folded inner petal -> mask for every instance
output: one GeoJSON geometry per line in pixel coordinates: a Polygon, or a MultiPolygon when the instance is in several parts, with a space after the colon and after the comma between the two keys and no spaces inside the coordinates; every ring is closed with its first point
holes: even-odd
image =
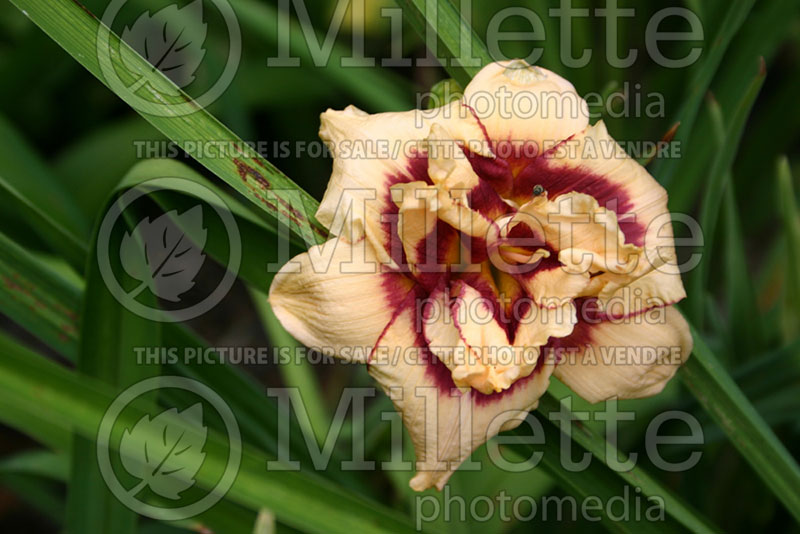
{"type": "Polygon", "coordinates": [[[409,483],[413,490],[421,491],[433,487],[442,489],[452,473],[478,447],[499,432],[516,427],[537,404],[541,395],[546,391],[553,366],[551,362],[542,361],[529,375],[502,392],[485,395],[471,388],[459,389],[453,382],[449,370],[429,351],[415,326],[418,320],[415,316],[414,306],[409,306],[400,313],[383,334],[376,345],[374,357],[370,359],[369,372],[381,385],[402,415],[404,423],[411,437],[417,457],[416,474],[409,483]]]}

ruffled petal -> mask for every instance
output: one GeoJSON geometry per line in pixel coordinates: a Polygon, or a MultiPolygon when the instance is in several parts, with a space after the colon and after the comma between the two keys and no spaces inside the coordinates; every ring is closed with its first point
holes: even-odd
{"type": "Polygon", "coordinates": [[[598,402],[614,398],[625,399],[647,397],[659,393],[681,365],[690,355],[693,343],[688,325],[682,315],[674,307],[670,306],[619,321],[601,321],[596,324],[581,322],[570,337],[562,341],[564,347],[572,347],[573,350],[562,351],[560,360],[555,370],[555,375],[580,396],[591,402],[598,402]]]}
{"type": "Polygon", "coordinates": [[[571,83],[549,70],[527,64],[524,60],[511,60],[492,63],[484,67],[465,88],[463,100],[480,120],[490,141],[497,143],[509,142],[526,144],[533,147],[532,154],[540,153],[585,128],[589,117],[587,104],[577,93],[571,83]]]}
{"type": "Polygon", "coordinates": [[[449,290],[441,288],[434,292],[424,311],[423,323],[425,339],[432,353],[450,369],[454,384],[463,388],[472,387],[484,394],[489,394],[507,389],[517,380],[529,375],[535,367],[539,353],[538,346],[511,346],[506,330],[494,319],[498,313],[495,301],[485,298],[477,289],[463,282],[456,282],[452,296],[449,290]]]}
{"type": "Polygon", "coordinates": [[[590,283],[591,279],[588,272],[569,272],[559,261],[553,261],[552,257],[545,257],[532,271],[517,273],[515,277],[530,298],[541,308],[552,308],[560,306],[583,294],[590,283]]]}
{"type": "Polygon", "coordinates": [[[409,306],[398,314],[377,344],[369,365],[369,371],[392,399],[411,437],[417,455],[416,474],[410,482],[411,489],[422,491],[431,487],[443,488],[452,473],[476,448],[498,433],[518,426],[530,410],[535,408],[541,395],[546,391],[552,371],[552,362],[543,361],[529,376],[514,383],[511,388],[503,392],[484,395],[470,388],[463,390],[456,387],[447,368],[424,348],[424,341],[415,325],[416,319],[413,306],[409,306]]]}
{"type": "Polygon", "coordinates": [[[600,205],[616,213],[627,242],[650,249],[660,245],[671,245],[671,232],[659,233],[661,227],[669,226],[666,190],[635,160],[629,157],[622,147],[610,136],[604,123],[600,121],[552,150],[541,161],[541,174],[562,172],[569,181],[561,182],[547,180],[542,184],[552,197],[572,191],[588,194],[597,199],[600,205]]]}
{"type": "Polygon", "coordinates": [[[531,217],[543,231],[546,242],[552,248],[559,251],[558,259],[570,272],[583,273],[609,272],[637,277],[652,269],[642,258],[642,249],[625,241],[625,237],[618,225],[616,214],[612,211],[599,205],[596,199],[586,194],[571,192],[549,200],[546,193],[536,197],[521,207],[514,219],[530,225],[531,217]]]}
{"type": "Polygon", "coordinates": [[[623,277],[604,275],[593,281],[595,292],[603,302],[609,299],[622,297],[622,290],[628,286],[643,298],[635,302],[625,299],[630,305],[628,313],[642,311],[634,304],[649,301],[670,304],[681,300],[685,295],[675,253],[672,227],[665,189],[637,162],[629,156],[609,134],[601,120],[540,159],[538,177],[559,174],[572,177],[571,183],[563,183],[546,178],[543,184],[551,196],[573,191],[585,193],[594,197],[600,205],[616,213],[619,228],[627,243],[641,247],[645,252],[636,271],[637,276],[623,277]]]}
{"type": "Polygon", "coordinates": [[[396,309],[412,288],[412,282],[401,275],[382,271],[372,247],[364,239],[353,245],[340,237],[314,247],[290,261],[275,275],[269,291],[269,301],[276,316],[289,333],[309,348],[336,355],[346,360],[365,361],[381,333],[391,319],[396,309]]]}
{"type": "MultiPolygon", "coordinates": [[[[315,217],[333,233],[354,241],[365,235],[376,247],[376,251],[383,262],[391,265],[393,260],[387,251],[387,233],[381,216],[393,209],[389,189],[392,184],[427,179],[427,138],[433,124],[444,125],[452,138],[465,145],[470,144],[477,146],[484,136],[474,117],[458,101],[447,106],[430,110],[368,114],[351,105],[342,111],[329,110],[321,115],[320,137],[326,142],[334,157],[332,175],[315,217]]],[[[491,152],[484,148],[481,153],[491,157],[491,152]]]]}

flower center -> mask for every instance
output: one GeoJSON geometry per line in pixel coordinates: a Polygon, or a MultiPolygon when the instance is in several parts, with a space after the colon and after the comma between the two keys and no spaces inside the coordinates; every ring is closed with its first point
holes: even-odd
{"type": "MultiPolygon", "coordinates": [[[[600,206],[592,195],[574,192],[559,192],[550,199],[547,188],[523,173],[538,169],[524,156],[510,161],[494,160],[465,151],[467,159],[440,158],[432,152],[427,159],[429,180],[398,184],[392,188],[392,197],[399,210],[397,229],[407,273],[427,292],[423,313],[422,333],[431,351],[450,369],[455,385],[472,388],[485,394],[502,391],[534,371],[543,348],[551,338],[568,337],[577,321],[575,298],[594,297],[625,282],[625,274],[634,269],[643,249],[625,242],[614,212],[600,206]],[[491,172],[504,166],[513,173],[503,175],[491,172]],[[523,190],[518,184],[532,183],[523,190]]],[[[512,76],[535,75],[535,69],[517,69],[526,74],[511,72],[512,76]]]]}

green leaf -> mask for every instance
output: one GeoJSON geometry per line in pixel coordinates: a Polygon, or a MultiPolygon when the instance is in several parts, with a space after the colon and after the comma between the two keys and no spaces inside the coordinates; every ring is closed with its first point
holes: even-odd
{"type": "Polygon", "coordinates": [[[58,272],[42,258],[34,255],[20,246],[5,235],[0,232],[0,312],[8,316],[51,348],[61,353],[69,359],[75,359],[77,352],[79,300],[83,287],[58,272]]]}
{"type": "MultiPolygon", "coordinates": [[[[266,463],[271,457],[256,449],[245,446],[238,476],[227,494],[228,499],[255,511],[267,508],[274,511],[279,521],[311,533],[386,533],[415,532],[407,518],[376,503],[358,496],[316,476],[292,471],[266,470],[266,463]]],[[[17,407],[28,415],[27,420],[15,421],[23,433],[30,428],[32,420],[46,421],[56,425],[67,424],[77,433],[87,438],[94,438],[105,411],[114,398],[114,392],[97,381],[74,373],[24,348],[0,334],[0,403],[17,407]]],[[[207,460],[217,465],[225,465],[228,457],[227,439],[209,430],[206,448],[207,460]]],[[[149,411],[133,401],[120,417],[119,424],[130,428],[149,411]]],[[[197,476],[198,485],[208,490],[217,484],[217,476],[202,469],[197,476]]],[[[5,420],[5,414],[0,413],[0,419],[5,420]]]]}
{"type": "Polygon", "coordinates": [[[694,340],[694,355],[679,369],[679,375],[700,403],[724,431],[745,460],[751,465],[756,473],[796,519],[800,521],[800,467],[748,400],[706,344],[699,332],[692,325],[691,329],[694,340]]]}
{"type": "MultiPolygon", "coordinates": [[[[749,89],[751,66],[763,56],[769,65],[786,36],[790,34],[800,6],[793,0],[773,0],[769,2],[760,2],[757,9],[753,9],[731,43],[714,79],[713,92],[725,115],[730,115],[749,89]]],[[[682,159],[672,164],[677,166],[669,188],[669,205],[673,212],[686,213],[694,207],[716,152],[702,149],[705,142],[714,135],[714,126],[707,114],[698,113],[692,132],[684,132],[686,141],[681,147],[682,159]]],[[[765,111],[754,115],[747,139],[748,149],[737,156],[737,164],[740,168],[739,176],[746,180],[762,167],[764,155],[781,143],[792,138],[791,123],[798,123],[797,119],[785,116],[783,110],[793,102],[798,83],[781,83],[776,94],[770,94],[770,104],[765,111]]],[[[765,202],[769,198],[765,195],[755,197],[765,202]]],[[[792,78],[796,80],[800,78],[793,73],[792,78]]]]}
{"type": "Polygon", "coordinates": [[[699,214],[699,224],[705,240],[699,250],[703,257],[687,281],[687,292],[690,315],[698,326],[702,327],[705,301],[704,295],[707,288],[710,265],[714,250],[714,240],[720,208],[722,202],[726,177],[731,171],[747,119],[763,84],[766,73],[762,58],[757,75],[751,81],[744,97],[738,104],[729,124],[727,125],[724,143],[714,159],[699,214]]]}
{"type": "Polygon", "coordinates": [[[752,281],[747,264],[747,255],[744,249],[744,241],[742,233],[742,225],[736,200],[735,187],[729,173],[727,177],[728,185],[724,193],[722,214],[725,230],[723,234],[725,267],[724,271],[725,291],[728,301],[729,334],[733,351],[742,359],[760,350],[764,345],[764,337],[761,325],[761,316],[757,312],[758,306],[752,281]]]}
{"type": "Polygon", "coordinates": [[[84,220],[67,191],[53,177],[40,158],[6,119],[0,115],[0,205],[7,216],[24,218],[29,221],[29,228],[54,251],[62,255],[76,266],[82,266],[81,259],[86,250],[82,242],[89,233],[89,225],[81,224],[84,220]]]}
{"type": "Polygon", "coordinates": [[[14,4],[95,76],[108,85],[102,70],[113,69],[126,89],[139,83],[139,93],[144,93],[143,85],[159,95],[158,100],[151,100],[127,90],[122,91],[117,84],[109,87],[154,126],[212,172],[257,206],[289,225],[306,246],[321,242],[327,235],[327,230],[313,218],[318,203],[275,167],[251,149],[238,137],[184,93],[162,74],[100,23],[97,18],[77,3],[70,0],[55,0],[46,4],[33,0],[13,0],[14,4]],[[198,152],[192,148],[198,142],[210,140],[230,148],[223,157],[198,152]],[[107,36],[109,47],[108,54],[98,54],[97,40],[107,36]],[[178,113],[187,106],[195,108],[190,114],[178,113]],[[241,151],[235,158],[231,152],[235,147],[241,151]],[[122,50],[128,60],[124,65],[121,57],[122,50]]]}
{"type": "MultiPolygon", "coordinates": [[[[8,477],[27,478],[25,488],[32,486],[33,478],[62,483],[67,483],[70,459],[68,454],[39,450],[21,452],[0,460],[0,481],[6,482],[8,477]]],[[[214,532],[237,533],[249,534],[257,514],[238,505],[223,500],[210,509],[189,520],[168,523],[172,525],[181,526],[190,531],[196,531],[206,527],[214,532]]],[[[63,499],[56,495],[51,496],[42,488],[32,487],[37,491],[31,496],[39,501],[31,500],[31,504],[51,516],[55,523],[59,523],[63,520],[64,512],[63,499]]],[[[146,496],[144,500],[151,504],[162,506],[168,504],[146,496]]],[[[20,488],[18,483],[10,485],[16,493],[20,488]]],[[[32,492],[26,491],[18,491],[25,497],[32,492]]],[[[146,524],[140,527],[139,532],[145,531],[146,524]]]]}
{"type": "MultiPolygon", "coordinates": [[[[725,268],[723,274],[728,312],[728,335],[730,351],[741,359],[760,350],[764,343],[764,339],[760,325],[760,316],[753,317],[753,311],[757,309],[755,293],[748,271],[738,207],[736,203],[735,186],[730,170],[723,179],[723,189],[722,214],[724,225],[723,244],[725,268]]],[[[726,130],[721,108],[716,99],[711,96],[707,100],[716,140],[717,151],[721,152],[725,149],[726,137],[726,130]]]]}
{"type": "Polygon", "coordinates": [[[429,47],[438,42],[444,46],[444,50],[437,50],[437,56],[444,60],[442,65],[447,71],[461,86],[465,87],[482,66],[492,62],[492,58],[485,46],[472,28],[468,21],[464,20],[458,10],[450,0],[397,0],[406,18],[429,47]],[[436,6],[429,12],[427,5],[436,6]]]}
{"type": "MultiPolygon", "coordinates": [[[[700,533],[711,533],[720,531],[690,505],[638,465],[633,466],[630,470],[620,471],[610,469],[603,464],[607,458],[613,455],[621,463],[627,462],[628,458],[611,443],[587,425],[581,424],[577,417],[567,416],[569,420],[570,436],[574,443],[583,451],[590,452],[595,459],[586,475],[569,471],[556,459],[560,457],[560,451],[551,454],[552,458],[542,458],[549,470],[563,487],[574,487],[584,496],[594,495],[596,482],[592,481],[593,477],[601,478],[608,481],[608,487],[595,489],[611,496],[624,493],[624,486],[640,488],[642,495],[650,498],[661,499],[664,504],[664,510],[669,516],[691,532],[700,533]],[[588,479],[586,486],[579,480],[583,475],[588,479]],[[617,476],[619,480],[615,481],[608,473],[617,476]]],[[[570,412],[554,394],[548,392],[539,401],[539,420],[545,425],[555,429],[555,440],[558,444],[562,430],[551,418],[550,413],[562,411],[570,412]]],[[[609,520],[611,526],[622,531],[630,531],[628,527],[609,520]]]]}
{"type": "Polygon", "coordinates": [[[783,226],[786,246],[785,269],[786,275],[784,296],[783,325],[784,334],[787,339],[794,339],[800,331],[800,212],[798,208],[791,170],[788,160],[784,155],[777,163],[778,199],[778,204],[783,226]]]}
{"type": "MultiPolygon", "coordinates": [[[[682,147],[688,147],[689,138],[704,97],[731,41],[748,16],[756,0],[743,0],[730,3],[728,9],[710,46],[706,51],[704,59],[696,66],[681,107],[671,123],[681,123],[673,140],[682,147]]],[[[652,173],[665,187],[671,184],[676,170],[681,160],[677,158],[658,159],[653,166],[652,173]]]]}
{"type": "Polygon", "coordinates": [[[35,450],[28,450],[3,458],[0,462],[0,472],[33,475],[52,478],[63,481],[67,479],[69,467],[69,459],[66,454],[60,453],[55,453],[39,449],[35,450]]]}
{"type": "MultiPolygon", "coordinates": [[[[161,344],[161,324],[141,317],[122,306],[107,286],[97,259],[97,233],[87,258],[86,283],[80,320],[80,342],[76,367],[79,372],[102,381],[119,391],[142,379],[158,374],[159,366],[137,362],[135,348],[161,344]]],[[[71,478],[69,485],[66,529],[69,534],[106,531],[134,533],[138,517],[111,494],[101,474],[96,458],[94,436],[76,436],[72,448],[71,478]]],[[[127,250],[129,261],[143,262],[146,254],[141,242],[130,240],[127,250]]],[[[117,255],[111,255],[110,261],[113,266],[124,260],[117,255]]],[[[146,295],[147,303],[154,305],[155,297],[146,295]]]]}
{"type": "Polygon", "coordinates": [[[302,395],[302,402],[308,415],[308,421],[306,425],[301,418],[300,425],[308,435],[313,435],[319,445],[325,442],[325,431],[330,425],[330,420],[322,397],[320,385],[309,362],[304,358],[298,361],[301,346],[284,328],[274,314],[268,301],[267,295],[257,290],[251,289],[251,296],[262,323],[273,347],[288,348],[294,357],[288,362],[281,364],[279,368],[284,384],[291,388],[297,388],[298,394],[302,395]]]}

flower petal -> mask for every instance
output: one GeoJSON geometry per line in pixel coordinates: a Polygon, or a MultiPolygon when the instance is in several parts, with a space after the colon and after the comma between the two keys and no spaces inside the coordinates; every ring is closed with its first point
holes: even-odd
{"type": "MultiPolygon", "coordinates": [[[[602,301],[621,296],[621,290],[627,286],[642,294],[641,302],[651,299],[666,304],[674,303],[685,297],[674,247],[673,233],[666,190],[637,162],[629,156],[609,134],[601,120],[542,158],[538,158],[530,173],[529,184],[541,182],[552,198],[557,195],[574,191],[585,193],[594,197],[600,205],[616,213],[619,228],[625,237],[625,242],[642,247],[645,253],[637,273],[643,277],[619,277],[612,275],[602,275],[593,281],[593,288],[602,301]],[[571,179],[559,179],[560,175],[571,179]]],[[[629,314],[643,310],[630,300],[629,314]]]]}
{"type": "Polygon", "coordinates": [[[472,387],[483,393],[488,394],[507,389],[518,379],[529,375],[535,367],[539,352],[536,346],[520,347],[511,345],[506,330],[494,319],[498,313],[495,302],[485,298],[477,289],[463,282],[457,282],[452,296],[448,288],[441,288],[434,292],[424,311],[424,335],[431,352],[451,370],[454,383],[460,387],[472,387]]]}
{"type": "MultiPolygon", "coordinates": [[[[514,189],[529,195],[533,186],[540,185],[548,192],[550,200],[565,193],[576,192],[592,196],[598,201],[599,205],[616,213],[620,228],[625,236],[625,241],[648,249],[672,244],[671,226],[669,232],[660,232],[662,227],[669,227],[666,190],[610,136],[603,122],[599,122],[586,128],[540,157],[531,159],[525,169],[520,172],[514,189]]],[[[665,257],[671,251],[663,250],[665,257]]]]}
{"type": "Polygon", "coordinates": [[[410,482],[411,489],[422,491],[431,487],[443,488],[453,471],[479,446],[499,432],[517,427],[531,409],[536,407],[540,396],[546,391],[552,371],[552,362],[542,362],[529,376],[516,382],[511,388],[503,392],[484,395],[471,388],[462,391],[455,386],[448,369],[424,348],[425,343],[415,326],[416,318],[413,305],[400,312],[378,342],[369,364],[369,371],[392,399],[411,437],[417,456],[417,473],[410,482]]]}
{"type": "MultiPolygon", "coordinates": [[[[390,185],[417,180],[427,181],[426,139],[433,124],[445,125],[450,136],[461,143],[475,145],[483,138],[482,131],[474,117],[457,101],[449,105],[430,110],[368,114],[351,105],[342,111],[329,110],[321,115],[320,137],[326,142],[334,157],[332,175],[316,215],[317,219],[333,233],[354,241],[365,235],[376,246],[376,250],[384,263],[391,264],[392,260],[378,245],[383,244],[386,250],[387,233],[382,227],[382,215],[393,208],[389,191],[390,185]]],[[[491,156],[487,148],[481,153],[491,156]]]]}
{"type": "Polygon", "coordinates": [[[327,353],[332,352],[345,360],[365,361],[381,333],[392,318],[396,308],[412,288],[412,283],[401,275],[380,271],[377,257],[373,249],[364,239],[353,245],[340,237],[314,247],[290,261],[275,275],[269,291],[269,300],[275,314],[287,331],[306,346],[327,353]]]}
{"type": "Polygon", "coordinates": [[[564,353],[555,370],[555,375],[580,396],[591,402],[599,402],[613,398],[626,399],[651,396],[660,392],[682,363],[688,359],[692,349],[692,340],[688,325],[682,315],[672,306],[652,311],[664,313],[656,314],[645,313],[619,321],[602,321],[597,324],[579,323],[570,338],[559,341],[578,350],[564,353]]]}
{"type": "Polygon", "coordinates": [[[584,129],[588,124],[588,107],[585,101],[579,96],[570,82],[550,71],[537,66],[528,65],[524,60],[510,60],[492,63],[484,67],[465,88],[463,102],[471,108],[480,120],[490,141],[501,142],[527,143],[535,146],[535,153],[540,153],[562,140],[584,129]]]}
{"type": "Polygon", "coordinates": [[[642,249],[625,241],[625,237],[618,225],[616,214],[612,211],[599,205],[596,199],[586,194],[571,192],[549,200],[547,194],[540,195],[521,207],[515,218],[522,224],[530,224],[534,222],[544,233],[545,240],[550,247],[559,251],[558,259],[570,272],[583,273],[609,272],[637,277],[652,269],[642,258],[642,249]]]}
{"type": "Polygon", "coordinates": [[[527,272],[522,272],[514,276],[537,306],[544,308],[550,308],[561,306],[582,294],[590,284],[590,277],[588,272],[576,273],[568,271],[560,262],[556,261],[551,256],[542,259],[535,268],[527,272]]]}

